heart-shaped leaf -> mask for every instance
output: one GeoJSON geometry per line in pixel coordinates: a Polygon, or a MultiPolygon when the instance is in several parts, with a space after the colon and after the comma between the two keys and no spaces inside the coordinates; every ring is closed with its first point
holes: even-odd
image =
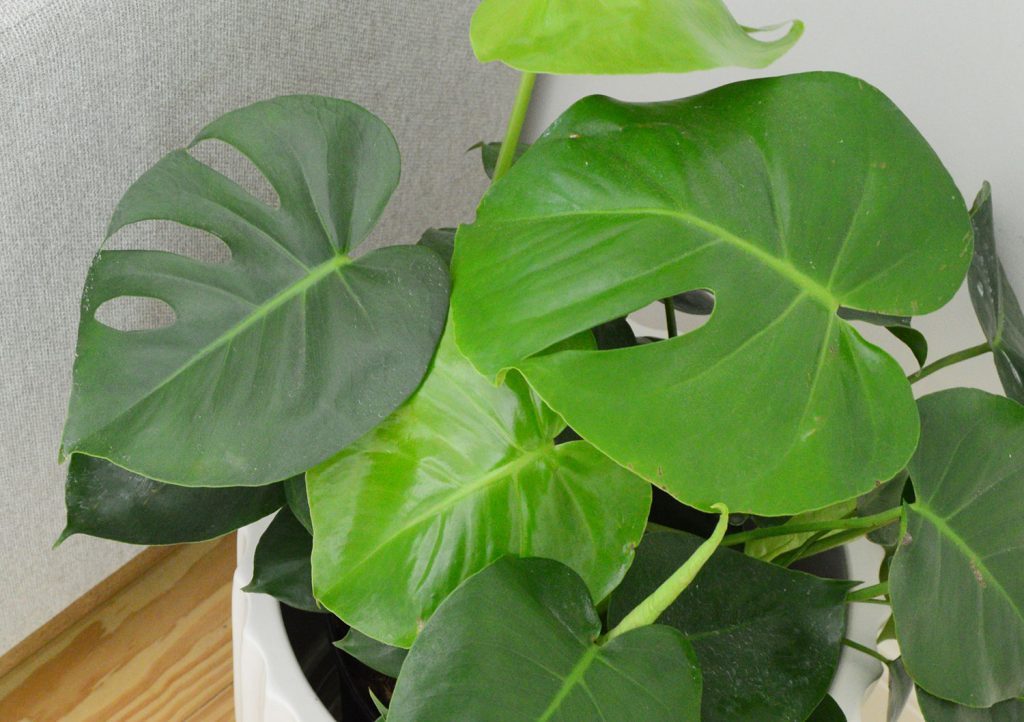
{"type": "Polygon", "coordinates": [[[254,569],[252,579],[243,591],[269,594],[283,603],[295,608],[310,611],[322,611],[313,596],[312,590],[310,556],[312,549],[312,539],[309,533],[288,507],[281,509],[259,539],[254,556],[254,569]]]}
{"type": "Polygon", "coordinates": [[[444,265],[434,253],[416,246],[382,248],[353,259],[348,254],[371,230],[399,179],[399,158],[394,139],[382,121],[352,103],[314,96],[290,96],[255,104],[224,115],[201,131],[195,141],[222,140],[249,158],[270,181],[281,203],[273,208],[183,150],[172,151],[136,181],[119,204],[110,226],[110,234],[131,223],[160,219],[198,228],[222,239],[232,253],[228,264],[212,264],[161,251],[103,250],[94,259],[83,296],[72,395],[61,450],[105,458],[147,477],[193,486],[253,486],[278,481],[304,471],[368,431],[408,397],[422,379],[443,327],[447,309],[448,280],[444,265]],[[155,330],[119,331],[102,324],[94,315],[105,301],[125,296],[153,297],[168,303],[176,315],[173,325],[155,330]]]}
{"type": "Polygon", "coordinates": [[[889,572],[891,602],[904,664],[917,684],[936,696],[969,706],[984,707],[1024,693],[1024,526],[1019,519],[1024,505],[1024,407],[1011,400],[972,389],[954,389],[920,399],[922,442],[908,469],[917,495],[915,503],[909,506],[907,525],[889,572]]]}
{"type": "Polygon", "coordinates": [[[642,534],[650,504],[650,485],[621,468],[584,441],[553,445],[565,422],[541,403],[517,374],[511,374],[503,387],[494,387],[459,353],[449,332],[443,337],[434,362],[420,389],[406,404],[373,431],[306,475],[315,535],[313,562],[316,597],[348,624],[385,643],[408,647],[437,606],[465,579],[504,555],[541,556],[564,562],[582,576],[598,600],[608,594],[623,576],[642,534]]]}
{"type": "Polygon", "coordinates": [[[700,673],[691,647],[677,630],[659,625],[642,627],[600,644],[601,624],[585,583],[568,568],[552,560],[504,558],[469,579],[441,605],[420,636],[403,666],[388,713],[388,721],[441,720],[448,722],[533,722],[555,720],[634,720],[675,722],[700,719],[700,673]]]}
{"type": "Polygon", "coordinates": [[[986,182],[975,200],[972,213],[975,241],[974,257],[969,271],[968,284],[973,305],[983,331],[993,351],[995,364],[1004,389],[1009,397],[1024,403],[1024,315],[997,253],[994,226],[993,205],[990,185],[986,182]]]}
{"type": "MultiPolygon", "coordinates": [[[[805,721],[826,693],[838,663],[845,624],[845,597],[851,583],[824,579],[763,562],[723,548],[716,552],[691,584],[658,620],[679,630],[695,647],[703,676],[702,720],[706,722],[746,720],[805,721]]],[[[610,601],[609,622],[615,624],[670,576],[704,540],[678,531],[646,534],[630,570],[610,601]]]]}
{"type": "Polygon", "coordinates": [[[679,73],[724,66],[765,67],[781,56],[802,36],[803,24],[795,20],[783,36],[766,42],[753,37],[760,32],[776,30],[779,26],[757,29],[739,25],[721,0],[501,0],[483,0],[472,18],[471,31],[472,48],[481,62],[499,61],[523,71],[556,74],[608,74],[679,73]]]}
{"type": "Polygon", "coordinates": [[[584,439],[689,505],[708,510],[718,501],[735,511],[775,516],[817,509],[864,493],[902,468],[915,447],[919,426],[910,387],[897,363],[835,314],[840,305],[896,315],[936,310],[956,292],[970,260],[971,236],[968,216],[953,181],[923,138],[886,97],[860,80],[833,73],[811,73],[733,84],[681,102],[634,105],[595,96],[581,101],[564,114],[483,199],[475,224],[460,228],[455,252],[453,311],[459,347],[481,371],[492,377],[509,366],[520,369],[534,388],[584,439]],[[685,336],[628,349],[534,355],[572,334],[686,289],[713,290],[716,309],[707,323],[685,336]],[[680,423],[681,413],[701,423],[680,423]]]}
{"type": "Polygon", "coordinates": [[[69,465],[65,493],[67,524],[59,541],[80,533],[131,544],[160,545],[205,541],[226,534],[261,518],[280,508],[285,500],[281,484],[255,488],[190,488],[154,481],[125,470],[101,459],[74,454],[69,465]]]}
{"type": "Polygon", "coordinates": [[[354,628],[350,628],[347,634],[339,641],[335,645],[367,666],[385,675],[397,678],[408,654],[408,650],[379,642],[365,635],[354,628]]]}
{"type": "Polygon", "coordinates": [[[1024,699],[1013,699],[1002,702],[987,708],[973,708],[960,705],[941,699],[929,694],[921,688],[917,688],[917,698],[922,712],[927,722],[1024,722],[1024,699]]]}

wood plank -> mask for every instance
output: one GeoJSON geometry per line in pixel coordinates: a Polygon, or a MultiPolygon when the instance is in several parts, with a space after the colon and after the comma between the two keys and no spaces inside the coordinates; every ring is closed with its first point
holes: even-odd
{"type": "Polygon", "coordinates": [[[178,547],[130,584],[0,679],[0,720],[110,722],[136,720],[179,722],[190,719],[231,720],[232,673],[230,616],[231,578],[235,565],[235,539],[234,534],[212,542],[178,547]]]}

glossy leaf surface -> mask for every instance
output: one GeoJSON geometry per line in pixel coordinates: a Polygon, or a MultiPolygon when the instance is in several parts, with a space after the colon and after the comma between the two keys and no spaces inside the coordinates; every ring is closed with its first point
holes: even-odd
{"type": "Polygon", "coordinates": [[[551,441],[566,425],[531,392],[518,374],[511,374],[500,388],[478,374],[458,351],[448,332],[424,383],[411,400],[371,433],[307,475],[315,537],[313,561],[316,598],[347,623],[386,643],[408,647],[437,606],[465,579],[504,555],[541,556],[561,561],[581,575],[597,599],[606,596],[620,580],[642,535],[650,504],[650,486],[580,440],[555,446],[551,441]]]}
{"type": "Polygon", "coordinates": [[[933,696],[918,687],[917,696],[921,710],[927,722],[1024,722],[1024,699],[1013,699],[1002,702],[987,708],[971,708],[956,704],[933,696]]]}
{"type": "Polygon", "coordinates": [[[404,664],[389,710],[388,721],[441,720],[448,722],[516,722],[604,720],[643,720],[647,722],[698,720],[700,713],[700,675],[692,648],[677,630],[661,625],[641,627],[602,645],[594,644],[601,633],[601,623],[584,582],[568,568],[551,560],[504,558],[468,580],[438,610],[417,641],[404,664]]]}
{"type": "Polygon", "coordinates": [[[255,488],[189,488],[154,481],[125,470],[101,459],[74,454],[69,465],[65,493],[67,525],[61,536],[61,541],[74,534],[85,534],[131,544],[160,545],[203,541],[226,534],[270,514],[282,506],[285,500],[281,484],[255,488]]]}
{"type": "MultiPolygon", "coordinates": [[[[677,629],[695,646],[703,677],[702,721],[707,722],[730,722],[764,720],[804,722],[826,693],[838,662],[845,621],[844,598],[851,584],[819,578],[759,561],[727,549],[720,549],[673,605],[658,620],[677,629]]],[[[613,625],[675,571],[703,541],[698,537],[680,532],[657,532],[647,534],[625,579],[612,596],[608,622],[613,625]]]]}
{"type": "Polygon", "coordinates": [[[689,505],[705,510],[722,501],[733,511],[775,516],[821,508],[864,493],[902,468],[915,447],[919,427],[909,386],[898,364],[835,314],[840,305],[894,315],[922,313],[941,307],[958,288],[970,259],[971,237],[968,217],[955,185],[927,143],[886,97],[860,80],[837,74],[811,73],[734,84],[682,101],[634,105],[599,97],[586,98],[569,109],[485,196],[474,224],[459,229],[454,264],[453,314],[459,347],[488,377],[514,366],[581,437],[689,505]],[[713,290],[716,308],[706,325],[677,339],[615,351],[536,354],[563,338],[686,289],[713,290]],[[677,424],[681,409],[701,424],[677,424]]]}
{"type": "Polygon", "coordinates": [[[249,592],[265,593],[292,607],[309,611],[322,611],[312,594],[310,558],[312,547],[312,539],[309,533],[288,507],[281,509],[260,538],[254,556],[254,568],[252,580],[243,590],[249,592]]]}
{"type": "Polygon", "coordinates": [[[724,66],[765,67],[782,55],[801,37],[803,24],[794,21],[785,34],[775,40],[761,41],[753,36],[762,30],[740,26],[721,0],[506,0],[483,0],[474,15],[471,26],[471,42],[480,62],[500,61],[519,70],[553,74],[608,74],[679,73],[724,66]]]}
{"type": "Polygon", "coordinates": [[[1009,397],[1024,403],[1024,315],[997,253],[991,187],[986,183],[976,199],[971,213],[975,237],[974,257],[969,271],[968,286],[975,311],[987,339],[992,348],[996,367],[1003,386],[1009,397]]]}
{"type": "Polygon", "coordinates": [[[133,184],[115,210],[109,233],[140,221],[165,220],[200,229],[221,239],[231,251],[231,261],[214,265],[164,251],[102,250],[92,262],[83,296],[71,402],[61,450],[105,458],[150,478],[197,486],[265,485],[302,472],[368,431],[409,396],[423,376],[442,330],[447,311],[448,281],[445,266],[435,254],[415,246],[385,247],[352,259],[348,255],[371,231],[399,179],[399,156],[393,137],[382,121],[352,103],[315,96],[291,96],[258,103],[226,114],[203,129],[194,142],[214,140],[229,144],[251,160],[277,192],[279,208],[263,203],[233,181],[181,149],[169,153],[133,184]],[[126,296],[152,297],[167,303],[174,310],[174,324],[154,330],[118,331],[97,321],[96,310],[107,301],[126,296]]]}
{"type": "Polygon", "coordinates": [[[1024,525],[1019,518],[1024,505],[1024,407],[1011,400],[972,389],[955,389],[927,396],[919,401],[922,421],[922,443],[909,467],[917,501],[908,507],[908,522],[889,572],[891,602],[904,663],[916,683],[936,696],[970,706],[984,707],[1024,693],[1024,525]]]}
{"type": "Polygon", "coordinates": [[[335,645],[367,666],[385,675],[397,678],[408,654],[408,649],[391,646],[373,639],[360,632],[354,628],[350,628],[344,637],[338,641],[335,645]]]}

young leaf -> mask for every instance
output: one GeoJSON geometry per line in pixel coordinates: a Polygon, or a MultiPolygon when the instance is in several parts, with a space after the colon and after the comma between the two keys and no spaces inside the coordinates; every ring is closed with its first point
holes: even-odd
{"type": "Polygon", "coordinates": [[[794,20],[784,36],[764,42],[753,37],[760,32],[775,30],[780,26],[754,29],[738,25],[721,0],[491,0],[482,1],[471,22],[471,42],[480,62],[500,61],[522,71],[555,74],[611,74],[676,73],[727,66],[763,68],[781,56],[802,36],[803,24],[794,20]]]}
{"type": "Polygon", "coordinates": [[[295,608],[310,611],[322,611],[313,596],[310,563],[312,547],[312,537],[287,506],[281,509],[260,538],[255,552],[253,578],[243,591],[269,594],[283,603],[295,608]]]}
{"type": "Polygon", "coordinates": [[[968,285],[972,302],[983,331],[993,351],[996,368],[1007,395],[1017,401],[1024,403],[1024,315],[997,253],[995,236],[991,187],[986,182],[978,195],[972,209],[972,217],[975,239],[975,250],[968,276],[968,285]]]}
{"type": "Polygon", "coordinates": [[[341,649],[367,666],[385,675],[397,678],[404,663],[408,650],[382,643],[367,636],[354,628],[350,628],[348,634],[334,645],[341,649]]]}
{"type": "Polygon", "coordinates": [[[908,326],[900,326],[894,325],[885,327],[888,331],[905,345],[910,350],[918,364],[922,367],[927,363],[928,351],[928,345],[926,337],[919,331],[908,326]]]}
{"type": "Polygon", "coordinates": [[[646,525],[651,487],[582,441],[553,445],[552,441],[566,425],[539,400],[517,374],[510,374],[501,388],[479,375],[458,351],[449,331],[443,338],[430,371],[414,397],[374,431],[306,475],[315,533],[313,564],[316,596],[325,606],[349,624],[388,644],[408,647],[433,611],[461,582],[503,555],[542,556],[563,562],[580,574],[597,599],[606,596],[623,576],[646,525]]]}
{"type": "Polygon", "coordinates": [[[406,660],[390,705],[389,721],[442,720],[449,722],[536,722],[540,720],[634,720],[674,722],[700,719],[700,673],[691,647],[677,630],[659,625],[641,627],[600,645],[601,624],[584,582],[568,568],[552,560],[504,558],[469,579],[443,603],[426,626],[406,660]]]}
{"type": "Polygon", "coordinates": [[[1001,702],[988,708],[974,708],[963,706],[941,699],[930,694],[918,687],[916,691],[920,708],[927,722],[1024,722],[1024,699],[1013,699],[1001,702]]]}
{"type": "MultiPolygon", "coordinates": [[[[838,663],[845,622],[845,597],[851,583],[827,580],[752,559],[734,551],[718,550],[689,587],[658,620],[677,629],[695,646],[703,677],[702,721],[709,722],[731,722],[742,719],[804,722],[826,693],[838,663]]],[[[701,543],[701,538],[679,532],[647,533],[625,578],[611,598],[608,622],[613,625],[675,571],[701,543]]]]}
{"type": "Polygon", "coordinates": [[[483,199],[475,224],[460,227],[454,263],[453,315],[459,347],[481,371],[492,378],[510,366],[521,370],[531,385],[584,439],[689,505],[706,510],[721,500],[733,511],[775,516],[821,508],[864,493],[902,469],[917,443],[918,421],[910,388],[899,365],[835,314],[840,305],[893,314],[923,313],[941,307],[958,289],[970,259],[970,221],[954,183],[924,139],[886,97],[860,80],[832,73],[812,73],[733,84],[684,101],[633,105],[595,96],[581,101],[564,114],[483,199]],[[715,312],[701,329],[668,341],[609,352],[576,351],[534,356],[561,339],[680,291],[696,287],[715,292],[715,312]],[[680,409],[701,424],[680,425],[680,409]]]}
{"type": "Polygon", "coordinates": [[[936,696],[969,706],[984,707],[1024,693],[1024,526],[1020,522],[1020,511],[1024,506],[1024,407],[1011,400],[971,389],[954,389],[927,396],[919,401],[922,425],[921,444],[909,467],[917,499],[908,509],[908,522],[889,571],[891,602],[904,664],[917,684],[936,696]]]}
{"type": "Polygon", "coordinates": [[[291,96],[258,103],[226,114],[203,129],[194,141],[223,140],[253,161],[277,192],[281,206],[271,207],[182,149],[171,152],[133,184],[114,212],[109,234],[127,225],[154,219],[174,221],[218,236],[231,250],[231,261],[215,265],[160,251],[102,250],[94,259],[84,291],[71,401],[61,449],[101,457],[150,478],[194,486],[254,486],[278,481],[300,473],[367,432],[411,394],[423,376],[442,330],[447,312],[448,280],[445,266],[433,252],[412,245],[381,248],[352,259],[349,254],[373,228],[399,178],[399,158],[395,141],[382,121],[352,103],[315,96],[291,96]],[[104,302],[123,296],[147,296],[167,302],[176,314],[173,325],[155,330],[123,331],[104,326],[94,315],[104,302]]]}
{"type": "Polygon", "coordinates": [[[131,544],[160,545],[203,541],[223,535],[257,520],[279,509],[285,501],[281,483],[259,488],[189,488],[154,481],[130,472],[102,459],[74,453],[69,464],[65,493],[67,525],[60,537],[60,542],[75,534],[85,534],[131,544]]]}

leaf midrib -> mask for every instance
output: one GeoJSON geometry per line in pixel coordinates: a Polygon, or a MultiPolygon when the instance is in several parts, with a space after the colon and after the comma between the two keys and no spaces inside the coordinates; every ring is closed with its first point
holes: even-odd
{"type": "Polygon", "coordinates": [[[1024,624],[1024,612],[1005,588],[1000,581],[988,568],[982,559],[960,535],[943,518],[920,501],[909,507],[933,525],[941,536],[952,542],[986,581],[1004,598],[1019,620],[1024,624]]]}
{"type": "Polygon", "coordinates": [[[563,218],[597,216],[658,216],[670,218],[712,234],[721,241],[755,258],[801,289],[809,296],[832,312],[840,306],[839,300],[834,296],[830,288],[823,285],[794,266],[791,262],[773,255],[756,244],[735,234],[716,224],[692,214],[677,210],[656,208],[623,208],[606,210],[594,209],[553,213],[530,217],[517,217],[506,222],[515,223],[549,220],[563,218]]]}
{"type": "MultiPolygon", "coordinates": [[[[150,389],[138,399],[119,412],[98,430],[94,434],[118,420],[165,387],[199,362],[241,334],[246,330],[292,299],[302,294],[325,278],[333,274],[343,267],[354,262],[347,255],[339,254],[309,270],[308,274],[280,291],[270,298],[258,305],[240,321],[202,348],[159,383],[150,389]]],[[[78,439],[74,448],[78,448],[82,439],[78,439]]],[[[68,449],[62,449],[62,453],[67,453],[68,449]]]]}
{"type": "Polygon", "coordinates": [[[549,705],[541,715],[536,722],[548,722],[556,712],[574,688],[581,683],[586,673],[601,651],[600,647],[592,643],[584,652],[573,668],[566,677],[562,679],[562,683],[549,705]]]}

